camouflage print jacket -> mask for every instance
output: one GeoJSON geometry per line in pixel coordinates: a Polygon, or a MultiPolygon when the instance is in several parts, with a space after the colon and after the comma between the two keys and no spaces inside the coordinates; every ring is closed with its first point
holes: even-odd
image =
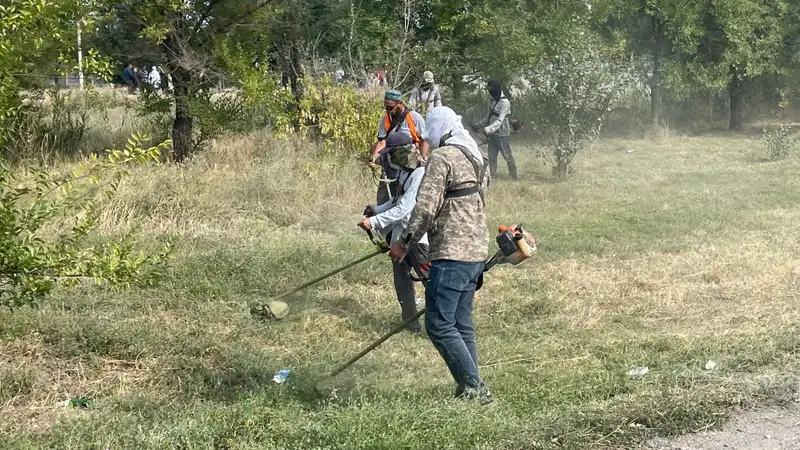
{"type": "Polygon", "coordinates": [[[432,151],[426,166],[425,174],[420,184],[416,205],[411,214],[403,241],[408,245],[418,242],[427,231],[430,245],[428,258],[432,261],[443,259],[466,262],[476,262],[485,261],[488,255],[489,234],[486,225],[484,205],[478,193],[466,196],[444,199],[445,191],[452,187],[457,189],[472,186],[477,180],[474,166],[458,148],[451,146],[445,146],[432,151]]]}

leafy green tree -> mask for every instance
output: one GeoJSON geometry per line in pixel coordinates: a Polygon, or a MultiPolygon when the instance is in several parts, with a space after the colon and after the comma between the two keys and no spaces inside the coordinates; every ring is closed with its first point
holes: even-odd
{"type": "Polygon", "coordinates": [[[704,28],[703,36],[692,50],[682,54],[684,74],[688,80],[710,88],[728,90],[730,101],[729,129],[740,130],[743,124],[743,112],[748,84],[756,77],[780,72],[786,28],[785,20],[789,17],[790,5],[786,0],[709,0],[699,15],[704,28]]]}
{"type": "Polygon", "coordinates": [[[632,82],[623,75],[630,72],[623,61],[591,31],[586,20],[578,18],[574,24],[578,31],[551,37],[546,49],[550,58],[525,75],[531,80],[531,90],[526,96],[530,107],[528,112],[531,124],[545,143],[540,155],[553,166],[553,174],[559,179],[565,179],[569,174],[572,161],[576,155],[599,135],[604,118],[611,106],[632,82]]]}
{"type": "Polygon", "coordinates": [[[125,35],[134,35],[148,40],[159,48],[173,87],[169,94],[174,114],[171,130],[174,161],[181,162],[199,146],[195,126],[196,119],[201,112],[198,108],[210,107],[207,102],[200,101],[209,96],[199,93],[207,93],[223,75],[218,73],[216,65],[218,44],[238,27],[257,26],[264,14],[274,13],[271,0],[248,1],[244,0],[123,0],[114,2],[103,0],[97,11],[99,16],[116,18],[110,21],[124,24],[125,35]],[[128,28],[133,23],[133,29],[128,28]]]}
{"type": "MultiPolygon", "coordinates": [[[[8,0],[0,5],[0,146],[7,138],[21,107],[20,89],[30,78],[43,74],[50,75],[59,68],[68,70],[78,63],[75,50],[78,22],[81,21],[84,27],[91,23],[84,10],[85,4],[77,0],[8,0]]],[[[86,52],[83,64],[86,72],[105,73],[107,66],[92,49],[86,52]]]]}
{"type": "Polygon", "coordinates": [[[615,42],[623,42],[627,51],[637,56],[643,63],[643,67],[650,93],[650,118],[652,126],[660,126],[668,69],[676,63],[677,52],[693,51],[705,30],[700,21],[701,3],[671,0],[644,0],[624,1],[612,0],[608,2],[597,2],[594,13],[599,21],[605,36],[615,42]]]}

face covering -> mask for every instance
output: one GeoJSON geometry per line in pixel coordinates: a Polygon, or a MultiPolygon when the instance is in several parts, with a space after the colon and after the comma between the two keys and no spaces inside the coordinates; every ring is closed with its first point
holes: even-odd
{"type": "Polygon", "coordinates": [[[502,92],[501,88],[497,87],[491,87],[488,89],[490,96],[496,100],[498,100],[502,97],[502,92]]]}
{"type": "Polygon", "coordinates": [[[426,119],[426,139],[430,145],[431,150],[434,150],[445,145],[459,145],[465,147],[473,154],[475,158],[482,161],[482,156],[477,144],[467,131],[463,127],[460,117],[450,108],[444,106],[431,109],[426,119]]]}

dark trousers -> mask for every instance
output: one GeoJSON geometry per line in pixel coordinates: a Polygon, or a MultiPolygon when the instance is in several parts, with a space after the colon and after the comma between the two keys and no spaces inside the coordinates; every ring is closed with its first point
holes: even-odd
{"type": "MultiPolygon", "coordinates": [[[[411,277],[411,268],[406,260],[398,262],[393,260],[394,286],[401,309],[403,323],[417,313],[415,287],[414,282],[411,277]]],[[[407,326],[407,330],[416,332],[420,331],[420,327],[419,323],[415,321],[407,326]]]]}
{"type": "Polygon", "coordinates": [[[483,385],[479,374],[476,342],[472,317],[473,301],[478,279],[484,268],[484,262],[463,262],[447,260],[436,260],[431,263],[428,284],[426,290],[426,308],[425,324],[429,338],[444,360],[454,379],[459,386],[479,388],[483,385]]]}
{"type": "Polygon", "coordinates": [[[517,179],[517,169],[510,145],[510,136],[488,136],[488,150],[489,156],[490,174],[492,178],[496,178],[498,158],[498,153],[500,153],[507,162],[510,177],[515,180],[517,179]]]}

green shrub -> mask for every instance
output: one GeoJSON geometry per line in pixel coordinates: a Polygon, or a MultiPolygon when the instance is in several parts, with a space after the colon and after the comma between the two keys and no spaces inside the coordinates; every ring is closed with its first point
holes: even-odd
{"type": "Polygon", "coordinates": [[[134,136],[123,150],[112,150],[102,157],[92,154],[87,162],[79,165],[68,175],[53,174],[40,169],[22,167],[14,171],[0,159],[0,305],[12,308],[35,304],[52,291],[57,282],[67,285],[77,283],[82,278],[93,279],[96,283],[107,282],[114,286],[148,285],[158,280],[172,248],[171,242],[167,242],[159,251],[148,253],[140,250],[136,234],[132,230],[119,238],[99,242],[93,232],[97,225],[103,199],[112,196],[116,191],[128,165],[159,161],[169,142],[150,147],[143,146],[147,139],[134,136]]]}
{"type": "Polygon", "coordinates": [[[772,160],[779,160],[784,159],[788,156],[793,153],[797,145],[797,141],[795,137],[790,135],[789,130],[781,124],[775,132],[771,133],[765,128],[763,132],[763,138],[768,158],[772,160]]]}

